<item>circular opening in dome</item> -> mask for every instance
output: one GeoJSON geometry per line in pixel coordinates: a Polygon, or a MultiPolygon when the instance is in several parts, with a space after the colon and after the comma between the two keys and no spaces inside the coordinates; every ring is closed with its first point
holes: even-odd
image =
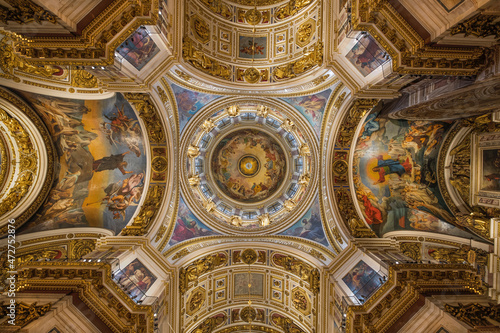
{"type": "Polygon", "coordinates": [[[241,174],[246,177],[252,177],[256,175],[259,171],[260,169],[260,164],[259,159],[252,155],[245,155],[240,158],[240,159],[238,163],[238,167],[241,174]]]}
{"type": "Polygon", "coordinates": [[[243,129],[232,132],[222,138],[215,147],[211,159],[211,176],[220,190],[231,199],[245,203],[257,202],[265,200],[274,194],[281,187],[287,172],[287,161],[285,153],[280,144],[270,135],[262,131],[253,129],[243,129]]]}

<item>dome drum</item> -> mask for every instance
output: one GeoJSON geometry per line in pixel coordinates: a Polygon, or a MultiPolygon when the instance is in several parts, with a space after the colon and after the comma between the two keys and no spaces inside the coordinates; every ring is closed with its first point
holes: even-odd
{"type": "Polygon", "coordinates": [[[202,202],[202,212],[209,215],[219,225],[223,225],[225,230],[256,231],[267,229],[269,225],[276,226],[293,211],[309,190],[311,170],[311,151],[304,135],[294,121],[285,117],[282,113],[267,106],[254,103],[231,104],[203,121],[187,148],[187,181],[189,185],[188,195],[194,194],[198,201],[202,202]]]}

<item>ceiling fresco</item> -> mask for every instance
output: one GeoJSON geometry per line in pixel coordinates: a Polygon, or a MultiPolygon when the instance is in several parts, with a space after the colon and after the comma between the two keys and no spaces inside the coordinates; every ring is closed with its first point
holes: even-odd
{"type": "Polygon", "coordinates": [[[308,121],[314,129],[319,138],[321,131],[321,126],[326,106],[331,94],[333,87],[322,91],[322,92],[310,95],[298,97],[282,98],[283,100],[291,105],[299,111],[308,121]]]}
{"type": "MultiPolygon", "coordinates": [[[[196,215],[214,222],[213,228],[221,224],[242,231],[256,231],[270,226],[277,227],[281,225],[284,217],[294,213],[297,207],[305,211],[302,201],[306,194],[311,195],[309,184],[313,176],[310,140],[314,139],[305,135],[303,124],[308,124],[304,118],[291,120],[278,104],[272,106],[251,100],[234,104],[222,100],[209,105],[188,124],[189,130],[183,134],[184,148],[187,168],[186,173],[186,193],[188,206],[196,211],[196,215]]],[[[280,102],[283,107],[293,109],[290,105],[280,102]]],[[[315,135],[307,126],[308,135],[315,135]]]]}
{"type": "Polygon", "coordinates": [[[264,200],[276,192],[283,182],[287,169],[287,160],[282,147],[270,135],[255,129],[246,129],[233,132],[224,137],[215,147],[212,153],[211,164],[211,173],[216,183],[223,193],[235,200],[246,202],[256,202],[264,200]]]}
{"type": "Polygon", "coordinates": [[[160,50],[151,37],[147,29],[140,27],[124,42],[117,48],[116,52],[138,70],[140,70],[151,61],[153,57],[160,52],[160,50]]]}
{"type": "Polygon", "coordinates": [[[21,232],[30,232],[77,227],[102,227],[110,230],[117,234],[125,227],[133,215],[142,196],[146,169],[146,159],[143,143],[144,139],[142,129],[132,108],[119,92],[114,97],[102,100],[80,100],[60,98],[18,91],[21,96],[29,103],[42,119],[48,128],[57,151],[58,162],[56,172],[56,180],[44,204],[24,227],[21,232]]]}
{"type": "Polygon", "coordinates": [[[469,237],[472,235],[455,227],[451,223],[454,219],[443,199],[436,178],[437,159],[442,140],[451,126],[451,122],[390,120],[383,112],[375,111],[367,116],[357,140],[354,158],[354,182],[356,189],[356,196],[366,221],[379,237],[396,230],[414,230],[444,233],[457,236],[469,237]]]}
{"type": "Polygon", "coordinates": [[[213,231],[200,221],[190,210],[181,195],[179,200],[178,213],[173,233],[168,244],[169,247],[187,240],[196,238],[201,237],[208,236],[221,235],[214,231],[213,231]]]}
{"type": "Polygon", "coordinates": [[[202,93],[186,89],[174,84],[170,84],[176,100],[179,115],[180,129],[181,133],[185,126],[192,116],[196,114],[202,107],[218,98],[222,97],[221,96],[202,93]]]}
{"type": "MultiPolygon", "coordinates": [[[[0,25],[0,256],[0,313],[6,312],[6,301],[17,308],[14,332],[223,333],[471,332],[500,323],[500,144],[500,0],[129,0],[2,0],[0,10],[9,15],[0,25]],[[15,283],[17,300],[6,293],[15,283]]],[[[0,328],[12,320],[2,317],[0,328]]]]}
{"type": "Polygon", "coordinates": [[[331,247],[327,239],[326,235],[324,231],[323,226],[321,215],[319,199],[318,196],[314,199],[314,202],[310,209],[293,225],[289,229],[279,234],[281,235],[297,237],[309,240],[320,244],[326,247],[331,247]]]}

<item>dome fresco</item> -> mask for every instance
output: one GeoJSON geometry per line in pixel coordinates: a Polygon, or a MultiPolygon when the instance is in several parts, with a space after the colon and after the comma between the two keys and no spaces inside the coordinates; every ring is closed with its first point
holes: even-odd
{"type": "Polygon", "coordinates": [[[313,155],[317,153],[317,149],[310,146],[314,141],[314,133],[305,118],[289,117],[292,106],[281,101],[271,102],[267,100],[256,101],[247,99],[238,101],[215,101],[202,108],[188,124],[183,135],[183,150],[186,161],[186,172],[180,186],[184,186],[186,204],[200,220],[206,220],[208,226],[220,232],[246,231],[251,232],[284,230],[306,212],[312,202],[303,199],[314,195],[310,182],[315,181],[313,155]]]}
{"type": "Polygon", "coordinates": [[[252,129],[245,129],[230,133],[220,141],[214,149],[211,160],[211,173],[217,185],[225,195],[237,201],[254,202],[262,201],[276,192],[283,182],[286,173],[287,163],[283,149],[273,137],[261,131],[252,129]]]}

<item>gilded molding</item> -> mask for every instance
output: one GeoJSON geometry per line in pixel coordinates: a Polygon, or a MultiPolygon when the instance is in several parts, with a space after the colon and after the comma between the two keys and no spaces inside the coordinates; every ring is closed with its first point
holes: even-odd
{"type": "Polygon", "coordinates": [[[72,262],[31,262],[18,267],[18,277],[19,293],[27,293],[40,291],[49,292],[77,292],[81,300],[113,331],[118,333],[153,332],[153,306],[140,305],[135,303],[111,278],[111,267],[106,263],[72,262]]]}
{"type": "Polygon", "coordinates": [[[170,132],[172,136],[169,145],[172,156],[170,158],[172,169],[170,172],[174,175],[168,188],[176,194],[171,196],[170,205],[168,205],[169,209],[164,218],[166,224],[161,225],[155,236],[155,242],[159,242],[157,248],[161,250],[165,247],[174,230],[179,201],[179,179],[178,175],[179,165],[178,161],[179,157],[178,151],[180,134],[178,113],[176,101],[172,91],[169,85],[163,77],[160,84],[156,88],[158,94],[163,104],[166,109],[167,115],[170,120],[168,123],[170,127],[170,132]]]}
{"type": "Polygon", "coordinates": [[[183,59],[197,69],[210,75],[216,77],[226,80],[231,80],[233,73],[232,66],[224,64],[205,55],[203,51],[198,50],[194,47],[190,38],[186,37],[185,36],[182,48],[182,53],[183,59]]]}
{"type": "Polygon", "coordinates": [[[496,38],[500,38],[500,22],[492,23],[498,20],[498,16],[494,15],[489,15],[479,14],[462,22],[458,24],[450,29],[450,35],[462,34],[463,33],[465,37],[472,35],[473,36],[483,38],[490,36],[494,36],[496,38]]]}
{"type": "Polygon", "coordinates": [[[100,66],[112,64],[114,60],[114,50],[134,31],[142,25],[155,25],[158,18],[158,10],[159,2],[152,0],[139,0],[133,4],[119,0],[115,0],[82,30],[82,36],[68,37],[35,37],[25,38],[21,35],[10,33],[16,42],[16,51],[22,56],[30,59],[33,64],[42,62],[47,65],[93,65],[100,66]],[[55,58],[58,60],[46,60],[50,58],[55,58]],[[128,25],[129,21],[133,24],[128,25]],[[123,30],[126,25],[127,29],[123,30]]]}
{"type": "Polygon", "coordinates": [[[30,0],[5,0],[11,8],[0,5],[0,20],[6,24],[10,21],[15,22],[19,24],[27,24],[31,22],[42,23],[42,21],[47,21],[56,25],[57,21],[57,17],[51,13],[45,10],[40,6],[34,3],[30,0]]]}
{"type": "Polygon", "coordinates": [[[367,112],[371,110],[379,101],[376,99],[358,99],[353,102],[341,121],[341,124],[334,139],[335,144],[334,148],[332,166],[334,191],[333,192],[337,208],[344,223],[351,232],[352,236],[356,238],[371,238],[376,237],[375,233],[364,223],[364,218],[358,215],[353,199],[353,195],[349,189],[348,174],[349,149],[354,145],[355,141],[354,135],[359,124],[367,112]]]}
{"type": "Polygon", "coordinates": [[[149,139],[155,143],[165,142],[166,138],[163,127],[161,119],[156,108],[151,99],[149,95],[144,93],[125,93],[124,95],[127,100],[134,106],[139,113],[139,115],[144,122],[145,123],[149,139]]]}
{"type": "MultiPolygon", "coordinates": [[[[477,206],[470,207],[468,199],[471,175],[471,162],[470,141],[473,134],[483,132],[491,131],[492,126],[494,131],[500,130],[500,127],[493,124],[491,127],[490,115],[462,119],[453,126],[447,135],[441,147],[437,165],[437,180],[443,198],[448,207],[456,218],[455,221],[451,221],[455,226],[461,229],[468,229],[489,242],[491,242],[489,231],[489,218],[492,213],[483,207],[477,206]],[[461,210],[454,201],[451,196],[446,185],[447,178],[445,176],[447,153],[453,157],[451,164],[451,173],[448,181],[456,190],[463,202],[461,204],[466,207],[466,211],[461,210]],[[467,132],[457,145],[451,146],[454,139],[463,128],[467,128],[467,132]]],[[[498,210],[493,210],[496,215],[498,210]]]]}
{"type": "Polygon", "coordinates": [[[147,233],[148,230],[152,223],[155,219],[161,207],[164,197],[165,187],[158,185],[154,185],[149,188],[147,196],[145,200],[142,204],[140,210],[138,214],[134,219],[132,223],[127,226],[122,230],[121,234],[125,236],[141,236],[147,233]]]}
{"type": "MultiPolygon", "coordinates": [[[[44,124],[35,112],[30,108],[19,98],[6,89],[0,88],[0,98],[6,101],[23,112],[36,127],[43,140],[43,144],[47,152],[47,170],[53,170],[55,158],[55,152],[50,134],[44,124]]],[[[45,199],[46,196],[50,190],[54,175],[50,172],[45,175],[45,179],[41,190],[30,206],[23,211],[15,220],[16,229],[29,219],[30,216],[36,212],[45,199]]],[[[25,156],[30,158],[24,160],[31,163],[23,163],[21,166],[26,174],[29,170],[32,174],[38,166],[31,164],[37,161],[32,159],[33,155],[27,155],[21,151],[25,156]]],[[[20,179],[22,183],[19,184],[19,192],[15,195],[24,193],[27,182],[32,181],[27,174],[26,178],[20,179]]],[[[19,138],[22,141],[19,146],[22,150],[31,149],[28,142],[22,136],[20,132],[15,135],[21,135],[19,138]]],[[[5,234],[7,231],[7,225],[0,228],[0,234],[5,234]]]]}
{"type": "Polygon", "coordinates": [[[365,31],[369,32],[390,55],[393,60],[393,71],[400,74],[435,75],[470,75],[475,74],[487,63],[485,49],[476,47],[465,47],[460,49],[429,46],[425,46],[424,41],[412,27],[405,21],[388,0],[360,0],[352,2],[352,11],[351,22],[354,30],[365,31]]]}
{"type": "MultiPolygon", "coordinates": [[[[48,303],[43,305],[37,305],[37,302],[29,304],[22,302],[15,302],[15,326],[20,326],[21,328],[27,325],[45,315],[51,308],[52,304],[48,303]]],[[[6,317],[10,313],[8,307],[11,303],[0,306],[0,317],[6,317]]],[[[1,324],[4,326],[10,325],[7,320],[1,324]]]]}
{"type": "Polygon", "coordinates": [[[459,264],[401,264],[390,266],[387,280],[362,306],[349,306],[346,319],[348,329],[357,332],[373,332],[384,333],[417,301],[421,294],[431,294],[447,292],[470,294],[483,294],[486,288],[483,284],[480,276],[472,266],[459,264]]]}

